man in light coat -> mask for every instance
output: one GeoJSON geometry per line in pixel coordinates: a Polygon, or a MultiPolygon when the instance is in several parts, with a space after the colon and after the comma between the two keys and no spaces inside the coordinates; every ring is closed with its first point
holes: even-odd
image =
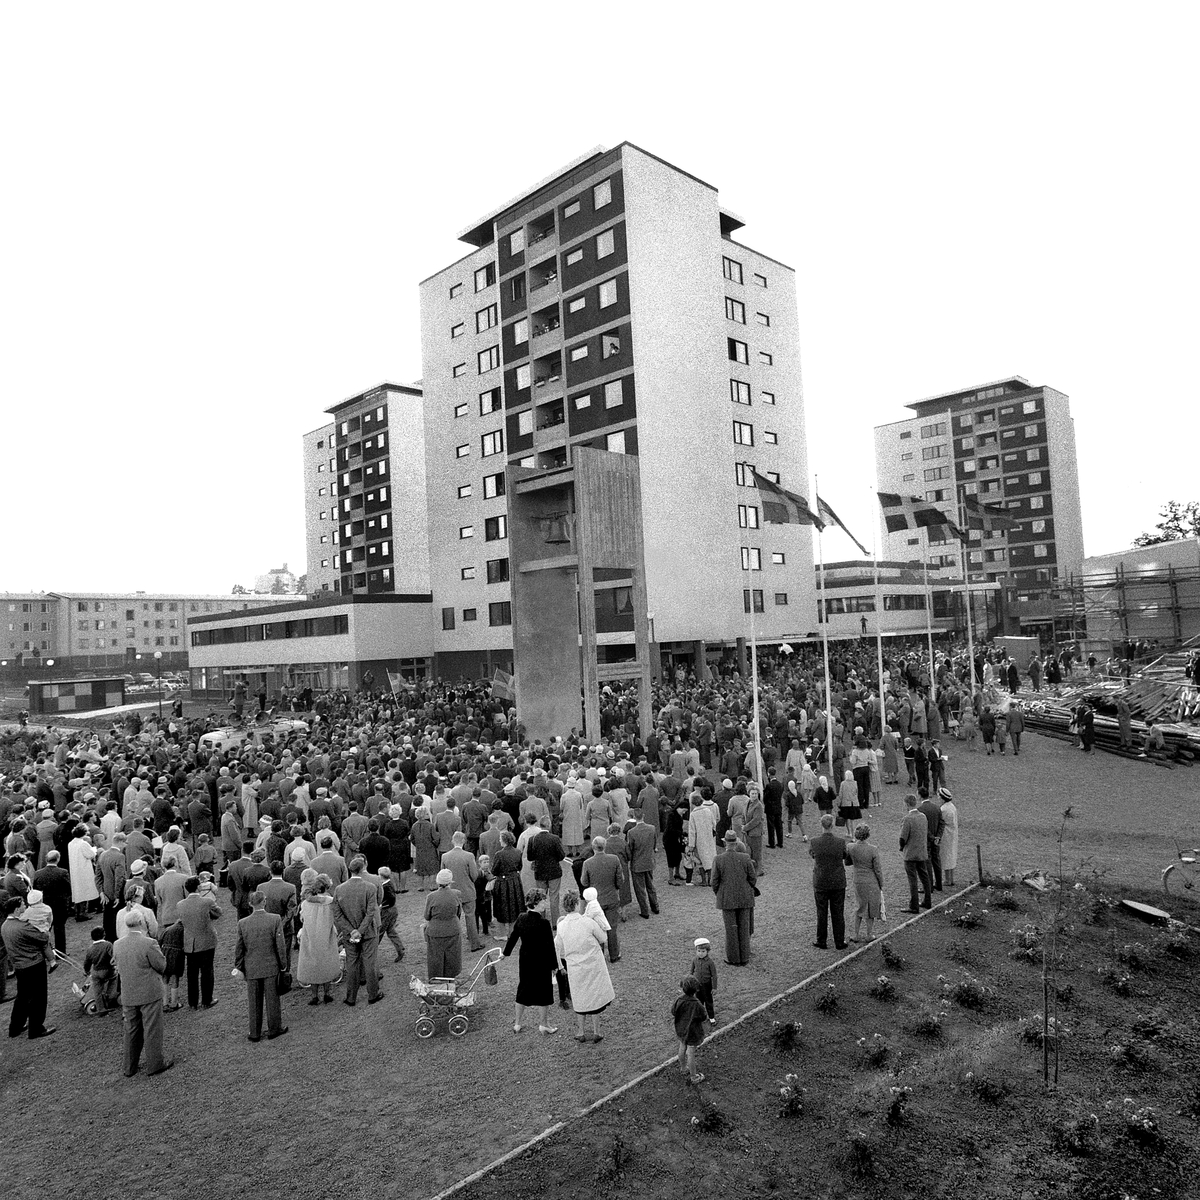
{"type": "Polygon", "coordinates": [[[454,877],[453,888],[459,895],[469,943],[473,952],[483,948],[484,943],[476,926],[476,895],[475,882],[480,875],[476,857],[465,849],[466,834],[460,829],[452,834],[450,847],[441,856],[441,867],[450,871],[454,877]]]}
{"type": "Polygon", "coordinates": [[[143,916],[135,912],[128,917],[125,936],[113,946],[113,960],[122,985],[120,992],[124,1023],[124,1073],[127,1078],[136,1075],[144,1049],[147,1076],[160,1074],[174,1066],[173,1060],[164,1060],[162,1040],[162,975],[166,968],[166,959],[158,943],[148,935],[143,916]]]}

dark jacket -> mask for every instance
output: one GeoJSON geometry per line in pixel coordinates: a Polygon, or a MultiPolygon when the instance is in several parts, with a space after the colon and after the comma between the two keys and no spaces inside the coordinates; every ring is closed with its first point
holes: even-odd
{"type": "Polygon", "coordinates": [[[847,840],[830,833],[823,833],[810,840],[809,854],[815,860],[812,875],[812,884],[814,891],[832,891],[845,890],[846,886],[845,864],[850,861],[847,840]]]}
{"type": "Polygon", "coordinates": [[[287,954],[282,921],[278,915],[258,909],[238,922],[235,956],[235,966],[248,979],[268,978],[279,974],[286,966],[287,954]]]}
{"type": "Polygon", "coordinates": [[[753,909],[755,905],[754,887],[757,875],[753,861],[748,854],[736,849],[728,849],[716,856],[712,870],[712,887],[716,895],[717,908],[723,911],[745,909],[753,909]]]}

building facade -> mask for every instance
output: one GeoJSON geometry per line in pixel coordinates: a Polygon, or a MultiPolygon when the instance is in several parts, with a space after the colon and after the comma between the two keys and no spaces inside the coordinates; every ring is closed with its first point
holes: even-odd
{"type": "Polygon", "coordinates": [[[27,664],[54,659],[56,670],[95,670],[146,671],[152,674],[158,669],[180,669],[187,665],[186,623],[188,616],[258,608],[278,602],[276,597],[248,595],[188,595],[136,592],[132,594],[53,592],[37,594],[4,594],[0,599],[4,609],[3,660],[27,664]],[[163,656],[159,661],[152,658],[157,651],[163,656]]]}
{"type": "MultiPolygon", "coordinates": [[[[1059,580],[1080,573],[1083,560],[1083,538],[1073,417],[1067,395],[1017,376],[908,404],[915,416],[875,428],[877,490],[924,498],[956,516],[963,496],[974,496],[986,504],[1002,508],[1019,526],[1011,530],[970,530],[967,567],[971,583],[1001,583],[1005,612],[995,624],[1015,633],[1022,606],[1036,606],[1048,598],[1059,580]]],[[[926,534],[911,529],[888,533],[881,518],[882,553],[891,559],[922,558],[926,534]]],[[[959,566],[958,539],[932,530],[928,536],[930,563],[959,566]]]]}
{"type": "Polygon", "coordinates": [[[328,408],[331,422],[303,436],[308,594],[371,595],[429,593],[429,553],[423,399],[420,387],[385,383],[328,408]]]}
{"type": "Polygon", "coordinates": [[[927,587],[923,566],[911,561],[880,561],[878,591],[875,582],[875,563],[871,560],[852,560],[824,564],[824,605],[818,600],[818,612],[828,623],[828,636],[832,639],[875,637],[878,631],[885,637],[924,634],[929,627],[935,633],[964,630],[961,572],[948,566],[930,570],[927,587]],[[880,598],[882,602],[882,617],[878,616],[880,598]]]}
{"type": "Polygon", "coordinates": [[[763,526],[754,480],[756,470],[804,494],[809,491],[794,271],[732,238],[743,222],[720,206],[716,189],[627,142],[612,150],[594,150],[462,232],[471,252],[420,284],[426,467],[437,668],[443,676],[476,675],[512,661],[512,606],[505,468],[569,466],[574,448],[584,446],[638,458],[648,614],[658,648],[703,662],[705,649],[746,638],[752,607],[760,639],[800,637],[816,628],[811,533],[805,526],[763,526]]]}

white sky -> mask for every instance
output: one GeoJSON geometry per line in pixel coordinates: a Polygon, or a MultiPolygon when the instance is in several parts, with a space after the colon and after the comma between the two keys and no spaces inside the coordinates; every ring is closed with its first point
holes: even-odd
{"type": "MultiPolygon", "coordinates": [[[[748,221],[740,240],[797,268],[810,458],[826,497],[869,546],[874,512],[871,425],[904,417],[904,402],[1016,373],[1069,394],[1076,422],[1087,553],[1116,550],[1153,522],[1166,499],[1200,499],[1197,385],[1197,7],[1183,4],[927,4],[769,5],[454,6],[257,4],[8,4],[0,14],[3,257],[0,261],[0,512],[3,523],[0,589],[227,590],[282,562],[304,569],[300,433],[323,423],[323,409],[382,380],[410,382],[421,376],[417,282],[462,254],[456,231],[591,146],[630,140],[720,188],[721,202],[748,221]]],[[[854,554],[841,535],[825,539],[828,560],[854,554]]]]}

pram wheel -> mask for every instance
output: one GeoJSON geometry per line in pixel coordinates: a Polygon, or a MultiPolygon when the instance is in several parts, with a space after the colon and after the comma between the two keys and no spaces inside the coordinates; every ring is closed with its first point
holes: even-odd
{"type": "Polygon", "coordinates": [[[84,1010],[88,1015],[92,1016],[96,1015],[99,1010],[98,1005],[96,1001],[89,1001],[84,1005],[84,1010]]]}
{"type": "Polygon", "coordinates": [[[469,1025],[468,1017],[461,1015],[455,1015],[450,1018],[448,1024],[448,1030],[451,1035],[455,1037],[462,1037],[467,1033],[469,1025]]]}
{"type": "Polygon", "coordinates": [[[418,1037],[424,1039],[431,1037],[435,1030],[435,1025],[433,1020],[427,1016],[422,1016],[417,1019],[415,1026],[415,1030],[418,1037]]]}

